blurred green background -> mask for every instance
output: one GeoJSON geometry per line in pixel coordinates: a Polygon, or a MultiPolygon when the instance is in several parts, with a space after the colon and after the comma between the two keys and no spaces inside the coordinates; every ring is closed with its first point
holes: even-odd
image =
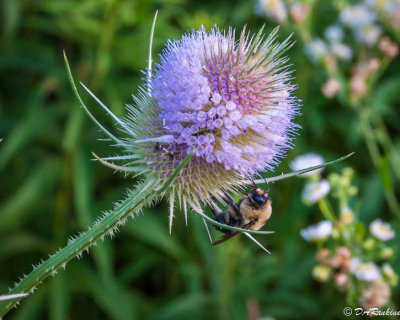
{"type": "MultiPolygon", "coordinates": [[[[217,25],[223,29],[232,26],[240,30],[246,23],[250,30],[257,30],[264,22],[269,32],[277,24],[255,15],[253,1],[118,0],[1,0],[0,103],[0,201],[0,294],[7,293],[7,289],[21,274],[31,272],[31,266],[64,244],[69,236],[83,230],[102,212],[111,208],[113,202],[123,198],[125,191],[136,182],[92,161],[91,151],[103,156],[115,155],[114,149],[98,139],[105,138],[79,107],[68,82],[61,51],[66,50],[76,80],[84,82],[118,116],[124,115],[124,104],[131,103],[143,76],[141,72],[147,65],[148,39],[154,12],[159,9],[153,52],[156,61],[167,39],[177,39],[188,29],[217,25]]],[[[342,315],[345,299],[334,287],[314,282],[311,276],[315,249],[299,236],[300,229],[319,219],[318,208],[305,206],[301,200],[302,180],[293,178],[271,185],[274,212],[266,228],[277,233],[258,238],[273,254],[267,255],[245,237],[237,237],[223,245],[211,247],[202,222],[198,216],[190,215],[187,228],[181,213],[175,220],[172,236],[168,234],[167,207],[165,203],[149,209],[124,227],[114,240],[107,239],[79,261],[75,260],[68,264],[66,270],[49,280],[5,318],[12,319],[247,319],[249,308],[259,308],[261,316],[272,316],[278,319],[336,319],[342,315]]],[[[336,171],[345,166],[352,166],[356,171],[360,200],[358,206],[361,220],[367,222],[378,216],[389,221],[393,219],[386,204],[380,175],[370,159],[353,110],[340,106],[335,99],[326,99],[319,89],[327,76],[308,61],[299,40],[289,52],[298,88],[296,94],[303,101],[302,114],[295,121],[304,127],[295,141],[295,147],[275,170],[275,174],[289,171],[288,163],[297,155],[313,151],[331,160],[354,151],[355,155],[344,162],[328,168],[325,173],[336,171]]],[[[386,106],[382,113],[398,152],[400,127],[398,89],[400,85],[400,64],[398,60],[393,62],[378,84],[376,96],[385,97],[386,106]]],[[[313,29],[317,35],[322,28],[337,19],[330,12],[329,2],[322,1],[313,11],[313,29]]],[[[83,94],[96,117],[110,129],[113,124],[87,95],[83,94]]],[[[278,38],[282,40],[293,31],[282,27],[278,38]]],[[[398,290],[393,293],[393,301],[399,301],[400,295],[398,290]]],[[[395,270],[400,270],[400,256],[396,257],[395,270]]]]}

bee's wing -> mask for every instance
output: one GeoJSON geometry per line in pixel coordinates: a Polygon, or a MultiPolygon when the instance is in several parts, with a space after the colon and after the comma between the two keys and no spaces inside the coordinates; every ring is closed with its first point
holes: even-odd
{"type": "MultiPolygon", "coordinates": [[[[212,245],[217,245],[222,243],[232,238],[241,233],[240,231],[236,231],[232,233],[224,236],[222,237],[218,240],[212,243],[212,245]]],[[[254,220],[252,220],[244,226],[243,225],[243,229],[247,229],[254,225],[256,221],[254,220]]]]}

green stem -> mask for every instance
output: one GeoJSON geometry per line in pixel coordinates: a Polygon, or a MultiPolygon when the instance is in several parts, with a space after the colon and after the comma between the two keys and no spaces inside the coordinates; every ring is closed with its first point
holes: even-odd
{"type": "MultiPolygon", "coordinates": [[[[139,185],[134,191],[129,193],[128,197],[124,200],[112,211],[106,214],[84,233],[72,240],[63,248],[59,250],[48,259],[34,268],[32,272],[24,277],[13,289],[9,291],[9,294],[26,293],[32,293],[41,282],[51,275],[55,275],[60,267],[64,267],[72,259],[82,254],[84,250],[88,251],[90,247],[96,244],[98,240],[104,238],[105,234],[112,236],[119,226],[125,223],[128,217],[132,215],[143,207],[147,203],[153,202],[158,195],[154,190],[157,185],[155,180],[151,180],[139,185]]],[[[21,298],[8,301],[0,301],[0,317],[4,316],[8,311],[16,305],[21,298]]]]}
{"type": "Polygon", "coordinates": [[[372,118],[376,127],[378,131],[376,135],[378,140],[382,146],[385,152],[388,156],[397,179],[400,179],[400,157],[396,150],[390,137],[390,135],[380,113],[376,112],[372,118]]]}
{"type": "Polygon", "coordinates": [[[334,214],[326,198],[323,198],[318,201],[318,205],[322,213],[325,218],[326,219],[331,221],[334,222],[335,220],[334,214]]]}
{"type": "MultiPolygon", "coordinates": [[[[358,112],[359,120],[360,127],[365,139],[367,146],[369,152],[372,159],[373,163],[376,168],[379,168],[382,158],[375,135],[371,126],[368,119],[368,115],[364,112],[358,112]]],[[[384,188],[386,200],[392,212],[397,215],[400,215],[400,210],[397,198],[392,188],[384,188]]]]}
{"type": "MultiPolygon", "coordinates": [[[[76,239],[71,239],[65,247],[59,250],[48,259],[35,267],[31,273],[27,275],[8,292],[10,294],[32,293],[41,282],[51,275],[55,275],[60,267],[65,268],[66,264],[73,258],[81,256],[84,250],[88,252],[90,247],[96,244],[99,239],[103,239],[107,235],[113,236],[116,231],[118,231],[118,227],[124,224],[128,218],[141,209],[146,205],[151,203],[161,196],[167,189],[181,169],[189,162],[193,154],[191,152],[174,171],[169,179],[161,186],[159,180],[150,178],[139,184],[134,190],[129,192],[128,196],[114,208],[114,210],[106,214],[95,222],[86,232],[81,234],[76,239]]],[[[0,301],[0,318],[6,314],[12,308],[17,305],[21,297],[10,301],[0,301]]]]}

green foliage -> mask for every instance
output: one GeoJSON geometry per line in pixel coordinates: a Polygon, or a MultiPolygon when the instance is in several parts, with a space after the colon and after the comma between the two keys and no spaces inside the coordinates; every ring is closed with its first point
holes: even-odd
{"type": "MultiPolygon", "coordinates": [[[[58,248],[64,246],[68,237],[86,229],[104,211],[110,210],[114,201],[124,198],[126,190],[138,183],[93,162],[91,152],[104,156],[113,155],[113,148],[98,140],[104,137],[78,106],[65,71],[62,50],[67,52],[73,74],[103,100],[118,117],[124,115],[124,104],[129,103],[144,75],[140,71],[147,67],[148,39],[154,12],[159,10],[153,45],[153,59],[156,63],[166,40],[180,37],[183,31],[203,25],[208,28],[217,23],[222,29],[231,26],[241,29],[244,24],[256,31],[266,20],[254,15],[254,3],[250,1],[136,0],[53,0],[1,0],[0,111],[0,209],[0,294],[7,293],[8,287],[58,248]]],[[[261,315],[285,319],[338,319],[346,303],[343,296],[327,286],[315,284],[310,276],[314,261],[314,249],[299,237],[300,229],[317,220],[317,210],[305,206],[300,198],[302,182],[296,178],[270,183],[273,214],[266,228],[276,233],[256,238],[273,253],[268,256],[243,235],[212,248],[200,215],[189,214],[187,227],[182,214],[177,214],[172,234],[168,233],[168,209],[165,203],[147,209],[133,221],[129,221],[113,241],[104,240],[80,261],[72,261],[67,268],[42,286],[7,315],[6,319],[246,319],[251,301],[256,301],[261,315]]],[[[334,159],[354,151],[355,155],[345,161],[356,171],[355,183],[359,186],[359,220],[368,222],[377,217],[390,221],[394,219],[385,197],[389,188],[399,197],[399,167],[392,157],[400,152],[398,95],[400,63],[394,60],[376,82],[369,106],[376,122],[383,120],[394,145],[387,146],[384,132],[373,132],[381,143],[384,156],[376,168],[370,158],[355,111],[342,105],[340,99],[326,99],[319,90],[326,77],[325,73],[307,61],[300,38],[288,54],[296,70],[297,95],[303,101],[302,114],[296,121],[304,127],[295,141],[295,147],[269,177],[288,171],[288,164],[296,155],[312,151],[322,154],[327,159],[334,159]]],[[[312,33],[318,35],[331,21],[324,19],[331,9],[329,2],[320,0],[312,16],[312,33]]],[[[114,125],[89,97],[84,97],[89,109],[107,129],[114,125]]],[[[278,38],[283,39],[294,30],[283,25],[278,38]]],[[[400,270],[400,256],[396,253],[393,269],[400,270]]],[[[325,170],[332,173],[345,165],[340,163],[325,170]]],[[[399,289],[393,289],[393,301],[400,301],[399,289]]],[[[266,22],[267,33],[277,25],[272,22],[266,22]]],[[[400,234],[398,219],[393,228],[400,234]]],[[[220,236],[216,230],[210,230],[214,238],[220,236]]]]}

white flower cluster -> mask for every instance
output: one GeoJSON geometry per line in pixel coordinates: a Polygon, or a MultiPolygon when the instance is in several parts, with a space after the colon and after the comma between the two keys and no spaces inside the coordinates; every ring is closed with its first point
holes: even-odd
{"type": "Polygon", "coordinates": [[[353,32],[354,36],[357,41],[367,45],[371,46],[375,45],[381,33],[381,29],[377,23],[377,19],[376,8],[373,7],[364,2],[359,4],[350,6],[346,8],[341,12],[340,17],[340,21],[346,26],[350,28],[353,32]]]}
{"type": "Polygon", "coordinates": [[[381,16],[388,17],[395,26],[400,25],[400,0],[362,0],[358,4],[350,5],[343,9],[340,13],[338,21],[334,24],[326,28],[323,39],[317,37],[312,39],[305,47],[305,51],[312,62],[317,62],[326,56],[330,54],[342,60],[351,60],[353,53],[351,48],[343,42],[345,33],[344,28],[350,29],[355,40],[364,45],[371,47],[376,45],[382,33],[382,29],[379,24],[378,18],[381,16]]]}
{"type": "Polygon", "coordinates": [[[317,62],[329,54],[343,60],[347,60],[351,59],[353,54],[352,49],[343,42],[344,34],[344,30],[339,24],[335,24],[330,26],[326,29],[324,34],[325,40],[317,37],[307,44],[305,48],[305,52],[309,57],[312,62],[317,62]]]}

